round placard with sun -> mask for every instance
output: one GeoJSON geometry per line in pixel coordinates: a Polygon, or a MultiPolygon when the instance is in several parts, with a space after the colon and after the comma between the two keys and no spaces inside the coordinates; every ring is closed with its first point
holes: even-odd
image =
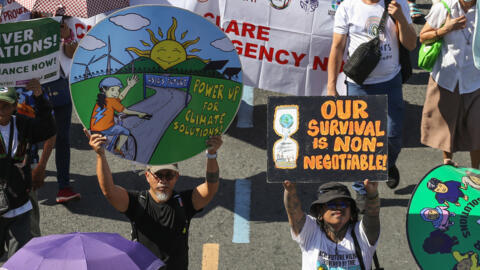
{"type": "MultiPolygon", "coordinates": [[[[145,46],[149,47],[154,46],[149,50],[143,50],[132,47],[127,48],[127,50],[133,51],[139,56],[151,58],[154,61],[161,67],[165,69],[169,68],[189,59],[195,58],[202,59],[195,55],[187,55],[187,48],[192,45],[197,43],[200,39],[199,37],[193,40],[189,40],[181,43],[176,40],[175,33],[177,26],[177,20],[172,16],[172,24],[168,31],[167,36],[165,40],[158,40],[150,28],[145,30],[149,33],[152,45],[142,40],[141,43],[145,46]]],[[[158,27],[158,36],[163,37],[162,29],[158,27]]],[[[182,40],[189,31],[185,31],[181,36],[182,40]]],[[[191,49],[191,53],[201,51],[198,49],[191,49]]],[[[201,61],[208,63],[205,59],[201,61]]]]}
{"type": "Polygon", "coordinates": [[[185,160],[207,149],[205,140],[211,136],[222,134],[228,128],[238,109],[242,94],[242,73],[240,61],[234,46],[224,33],[212,23],[206,19],[189,11],[175,7],[155,5],[142,5],[124,9],[112,14],[92,28],[82,40],[74,56],[70,76],[72,98],[79,118],[86,129],[93,133],[100,133],[107,137],[106,149],[118,156],[144,164],[166,164],[185,160]]]}

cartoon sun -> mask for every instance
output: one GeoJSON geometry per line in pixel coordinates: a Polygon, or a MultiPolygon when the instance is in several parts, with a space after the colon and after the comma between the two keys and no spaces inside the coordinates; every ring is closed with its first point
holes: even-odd
{"type": "MultiPolygon", "coordinates": [[[[193,55],[188,55],[186,50],[190,46],[197,43],[200,39],[198,36],[195,40],[191,40],[181,43],[176,40],[175,33],[177,26],[177,20],[172,16],[172,24],[168,30],[167,37],[166,39],[161,41],[156,38],[154,33],[150,29],[146,29],[149,33],[151,42],[153,43],[153,48],[150,50],[142,50],[132,47],[126,49],[132,51],[141,57],[147,57],[151,59],[164,69],[167,69],[180,63],[188,59],[196,58],[208,64],[208,60],[201,59],[200,57],[193,55]]],[[[151,47],[152,45],[142,40],[140,41],[144,46],[151,47]]],[[[158,28],[158,35],[163,38],[163,34],[161,28],[158,28]]],[[[191,49],[190,53],[202,51],[199,49],[191,49]]],[[[188,31],[186,31],[181,35],[181,39],[184,39],[188,31]]]]}

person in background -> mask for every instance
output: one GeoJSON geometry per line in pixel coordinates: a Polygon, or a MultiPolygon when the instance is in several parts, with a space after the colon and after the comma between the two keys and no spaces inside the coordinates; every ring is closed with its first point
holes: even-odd
{"type": "Polygon", "coordinates": [[[42,94],[42,90],[39,84],[31,84],[36,106],[35,118],[29,118],[22,115],[14,115],[17,105],[17,93],[15,88],[0,87],[0,137],[1,141],[0,146],[0,214],[0,258],[5,252],[4,247],[7,247],[8,257],[10,257],[33,237],[30,226],[31,224],[30,217],[32,206],[29,195],[32,185],[32,178],[30,152],[31,145],[45,140],[55,135],[56,129],[50,105],[42,94]]]}
{"type": "MultiPolygon", "coordinates": [[[[32,172],[32,188],[30,192],[30,197],[33,209],[30,215],[32,235],[36,237],[41,235],[40,226],[40,214],[36,190],[40,188],[44,183],[46,166],[54,146],[56,146],[56,154],[57,180],[59,184],[59,189],[56,200],[58,202],[66,202],[76,198],[80,198],[80,194],[73,192],[69,185],[70,148],[69,137],[69,130],[71,123],[72,108],[69,90],[68,81],[63,74],[63,70],[60,70],[61,76],[58,80],[43,85],[36,79],[31,79],[28,83],[26,87],[18,87],[16,90],[19,96],[16,113],[35,119],[35,100],[31,89],[41,87],[45,98],[53,103],[56,124],[59,128],[58,135],[47,139],[43,144],[43,151],[39,157],[38,152],[41,143],[31,144],[31,154],[30,152],[32,172]]],[[[72,57],[77,44],[71,41],[67,44],[64,40],[70,40],[73,34],[71,30],[66,26],[65,18],[62,19],[60,27],[61,45],[61,52],[68,57],[72,57]]],[[[32,19],[45,17],[44,14],[37,12],[24,14],[15,21],[23,21],[23,17],[27,16],[32,19]]]]}
{"type": "Polygon", "coordinates": [[[424,16],[422,12],[419,9],[416,3],[416,0],[412,0],[412,1],[407,0],[407,1],[409,8],[409,14],[413,23],[417,24],[421,24],[424,23],[424,16]]]}
{"type": "MultiPolygon", "coordinates": [[[[73,190],[70,181],[70,131],[72,112],[72,104],[70,94],[68,77],[64,74],[69,74],[60,67],[60,78],[55,81],[43,84],[42,87],[48,96],[49,101],[52,105],[58,130],[56,138],[53,142],[48,142],[46,146],[51,147],[55,144],[55,161],[57,172],[58,191],[56,197],[56,203],[64,203],[81,198],[81,194],[73,190]]],[[[73,32],[67,25],[67,21],[70,17],[66,16],[62,16],[60,27],[61,47],[61,51],[67,58],[72,58],[78,44],[74,39],[73,32]]],[[[31,19],[47,17],[44,13],[32,12],[31,19]]],[[[42,153],[51,153],[51,149],[45,149],[45,145],[42,153]]],[[[48,156],[44,158],[48,160],[48,156]]]]}
{"type": "MultiPolygon", "coordinates": [[[[407,49],[411,51],[416,47],[416,33],[412,25],[412,21],[409,15],[409,10],[406,0],[393,0],[386,6],[389,15],[385,23],[384,33],[380,33],[381,58],[375,69],[371,72],[362,85],[358,85],[351,79],[347,77],[346,81],[347,87],[347,95],[352,96],[377,95],[388,95],[388,179],[387,184],[392,190],[398,186],[400,179],[400,173],[395,163],[402,148],[402,139],[404,112],[404,103],[402,91],[402,81],[401,66],[399,60],[399,47],[400,43],[407,49]],[[391,19],[395,19],[396,23],[391,19]]],[[[377,33],[380,21],[385,8],[385,0],[345,0],[339,6],[335,14],[333,39],[327,69],[328,73],[327,94],[335,96],[339,94],[336,90],[337,80],[342,64],[344,53],[347,48],[349,55],[352,55],[359,45],[372,39],[377,33]]]]}
{"type": "MultiPolygon", "coordinates": [[[[37,191],[44,183],[46,166],[54,146],[56,136],[54,135],[43,142],[43,150],[39,158],[38,151],[39,146],[42,142],[31,145],[30,154],[30,160],[32,171],[32,188],[29,194],[31,203],[33,208],[30,215],[32,236],[36,237],[41,236],[40,225],[40,214],[37,196],[37,191]]],[[[34,119],[36,116],[36,111],[35,100],[32,89],[41,88],[40,82],[36,79],[31,79],[25,87],[17,87],[16,90],[18,98],[16,111],[15,115],[22,115],[34,119]]],[[[48,100],[48,97],[42,90],[44,99],[48,100]]]]}
{"type": "Polygon", "coordinates": [[[420,42],[428,44],[442,38],[443,42],[441,49],[431,73],[427,87],[426,97],[423,108],[421,126],[421,142],[426,145],[443,151],[443,164],[457,165],[453,160],[453,153],[460,151],[470,151],[471,166],[478,169],[480,165],[480,127],[479,123],[480,115],[480,72],[474,65],[472,46],[475,29],[476,7],[476,0],[443,0],[451,10],[450,15],[442,2],[434,4],[426,18],[426,22],[420,33],[420,42]]]}

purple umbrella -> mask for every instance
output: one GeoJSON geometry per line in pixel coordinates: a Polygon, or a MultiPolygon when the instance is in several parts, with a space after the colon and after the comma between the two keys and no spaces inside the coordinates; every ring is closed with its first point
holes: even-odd
{"type": "Polygon", "coordinates": [[[67,269],[72,270],[108,270],[129,269],[156,270],[165,264],[153,254],[145,247],[139,243],[128,240],[118,234],[106,233],[72,233],[68,234],[52,235],[34,238],[18,251],[4,264],[2,269],[15,270],[63,270],[67,269]]]}

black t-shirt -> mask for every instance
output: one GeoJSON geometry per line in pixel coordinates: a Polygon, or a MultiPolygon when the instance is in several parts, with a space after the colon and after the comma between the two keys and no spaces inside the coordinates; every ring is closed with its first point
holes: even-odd
{"type": "Polygon", "coordinates": [[[125,214],[134,224],[138,240],[141,243],[167,264],[167,269],[173,269],[177,270],[188,269],[188,233],[190,221],[195,214],[199,212],[193,208],[192,199],[192,194],[193,190],[188,190],[178,193],[174,192],[171,198],[166,203],[158,203],[154,201],[149,192],[128,191],[129,199],[129,203],[128,208],[125,214]]]}

